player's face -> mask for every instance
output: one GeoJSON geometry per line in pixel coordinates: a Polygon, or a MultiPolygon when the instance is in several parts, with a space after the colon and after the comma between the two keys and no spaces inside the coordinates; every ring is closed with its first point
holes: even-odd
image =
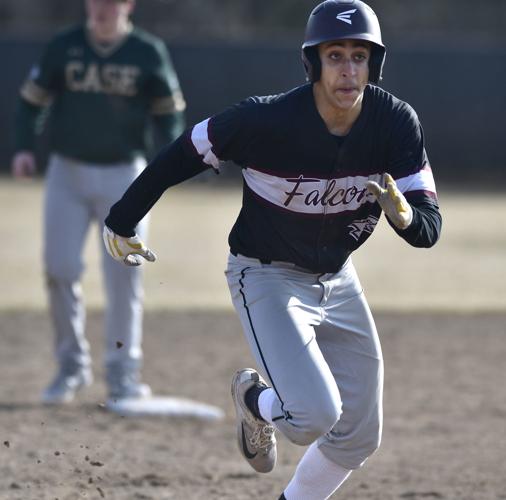
{"type": "Polygon", "coordinates": [[[341,40],[321,44],[318,48],[321,62],[321,78],[315,85],[319,86],[329,105],[342,110],[350,110],[361,102],[364,90],[368,82],[369,72],[370,45],[366,42],[357,40],[341,40]]]}
{"type": "Polygon", "coordinates": [[[86,0],[86,9],[89,23],[92,29],[102,32],[114,32],[117,27],[127,22],[134,5],[134,0],[86,0]]]}

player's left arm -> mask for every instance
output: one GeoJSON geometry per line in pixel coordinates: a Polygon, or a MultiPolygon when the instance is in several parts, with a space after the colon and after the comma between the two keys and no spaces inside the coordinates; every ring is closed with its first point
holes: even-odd
{"type": "Polygon", "coordinates": [[[400,236],[411,245],[417,247],[431,247],[436,243],[440,235],[442,224],[442,218],[439,209],[435,182],[425,149],[423,131],[416,114],[410,107],[406,105],[393,133],[387,169],[388,173],[384,175],[384,185],[380,185],[374,182],[369,182],[367,188],[374,194],[385,213],[389,223],[400,236]]]}
{"type": "Polygon", "coordinates": [[[186,103],[179,82],[177,75],[169,53],[164,43],[160,41],[154,47],[155,50],[153,71],[148,86],[148,92],[150,96],[150,110],[157,135],[162,139],[164,143],[169,143],[173,141],[182,134],[185,128],[185,115],[186,103]]]}

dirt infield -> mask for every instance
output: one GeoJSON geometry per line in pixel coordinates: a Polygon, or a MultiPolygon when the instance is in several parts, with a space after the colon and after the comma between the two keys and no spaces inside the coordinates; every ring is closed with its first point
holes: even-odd
{"type": "MultiPolygon", "coordinates": [[[[101,365],[101,316],[96,313],[89,317],[88,329],[94,352],[96,382],[77,402],[64,409],[47,409],[37,404],[38,393],[52,374],[50,325],[44,313],[4,313],[0,314],[2,341],[0,352],[0,492],[1,500],[146,499],[276,499],[292,472],[302,450],[280,438],[280,461],[271,475],[255,474],[239,456],[235,443],[233,414],[228,383],[235,369],[252,364],[236,318],[229,312],[186,313],[182,312],[150,313],[146,316],[145,377],[157,393],[189,397],[220,406],[227,412],[224,422],[204,424],[196,421],[143,418],[129,419],[106,413],[100,405],[105,395],[101,365]]],[[[351,500],[435,499],[460,500],[506,499],[506,441],[503,436],[506,419],[506,386],[503,381],[506,355],[506,314],[473,315],[429,314],[382,314],[376,314],[386,360],[385,423],[383,445],[361,471],[355,472],[336,497],[351,500]]]]}

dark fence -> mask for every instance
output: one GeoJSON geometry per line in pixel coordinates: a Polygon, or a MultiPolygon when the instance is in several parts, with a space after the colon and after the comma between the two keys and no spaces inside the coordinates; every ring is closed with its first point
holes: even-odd
{"type": "MultiPolygon", "coordinates": [[[[397,48],[388,51],[383,87],[409,103],[416,109],[423,124],[430,158],[438,180],[458,185],[468,182],[491,184],[504,177],[506,162],[503,137],[506,131],[506,95],[502,87],[506,79],[506,49],[502,47],[464,47],[440,49],[397,48]]],[[[282,47],[227,45],[216,44],[203,46],[177,45],[170,47],[188,105],[187,117],[189,125],[219,111],[224,107],[251,95],[274,94],[298,85],[304,81],[304,77],[298,49],[282,47]]],[[[33,61],[37,60],[42,50],[42,44],[35,42],[0,40],[0,60],[4,61],[4,69],[0,85],[0,127],[2,134],[0,141],[0,169],[7,169],[12,151],[13,119],[19,86],[26,76],[33,61]]]]}

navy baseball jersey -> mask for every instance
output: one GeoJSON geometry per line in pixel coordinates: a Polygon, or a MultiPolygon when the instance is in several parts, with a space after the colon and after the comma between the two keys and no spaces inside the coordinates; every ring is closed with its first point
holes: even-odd
{"type": "Polygon", "coordinates": [[[142,218],[166,189],[210,167],[218,170],[221,161],[232,161],[243,169],[244,187],[243,206],[229,237],[231,252],[266,261],[286,261],[315,272],[337,272],[353,250],[363,244],[373,231],[381,214],[380,206],[366,188],[366,182],[371,179],[381,183],[383,175],[388,172],[394,177],[399,188],[413,208],[413,221],[407,229],[399,230],[393,226],[397,233],[413,246],[422,247],[433,245],[439,236],[441,224],[434,181],[424,145],[423,132],[416,113],[410,106],[382,89],[370,85],[366,88],[361,112],[348,135],[340,137],[330,134],[316,108],[311,83],[279,95],[264,97],[253,97],[196,125],[160,153],[128,190],[120,201],[113,206],[105,223],[115,232],[124,236],[133,236],[136,223],[142,218]]]}

